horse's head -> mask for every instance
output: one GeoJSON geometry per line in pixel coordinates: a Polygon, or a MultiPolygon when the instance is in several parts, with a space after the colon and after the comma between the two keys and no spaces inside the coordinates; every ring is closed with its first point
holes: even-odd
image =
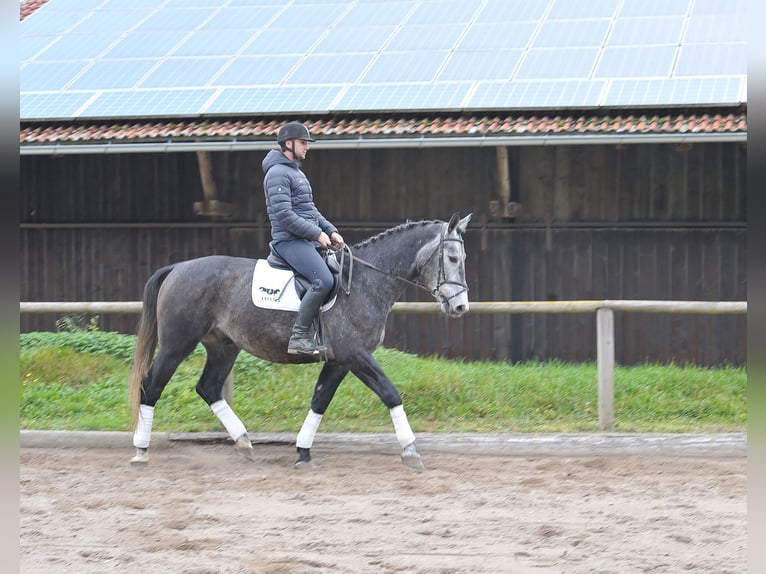
{"type": "Polygon", "coordinates": [[[450,317],[459,317],[469,309],[468,296],[468,288],[465,275],[465,260],[466,256],[462,237],[471,218],[471,213],[462,219],[456,213],[445,226],[440,236],[420,251],[424,256],[424,261],[421,267],[421,278],[441,305],[442,311],[450,317]]]}

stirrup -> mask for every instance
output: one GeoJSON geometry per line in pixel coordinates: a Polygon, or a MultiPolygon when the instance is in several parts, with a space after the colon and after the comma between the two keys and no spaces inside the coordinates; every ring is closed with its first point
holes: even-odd
{"type": "Polygon", "coordinates": [[[287,350],[288,354],[298,354],[317,355],[326,351],[327,349],[324,345],[320,345],[310,338],[302,338],[294,339],[292,336],[289,342],[287,350]]]}

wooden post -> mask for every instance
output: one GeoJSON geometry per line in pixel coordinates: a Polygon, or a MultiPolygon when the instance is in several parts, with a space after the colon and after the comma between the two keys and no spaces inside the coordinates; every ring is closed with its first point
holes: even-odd
{"type": "Polygon", "coordinates": [[[597,313],[597,359],[598,381],[598,397],[599,431],[611,431],[614,427],[614,316],[612,308],[598,308],[597,313]]]}
{"type": "Polygon", "coordinates": [[[229,217],[232,212],[231,205],[219,200],[217,188],[213,174],[212,160],[209,153],[205,151],[198,151],[196,152],[204,199],[204,202],[194,202],[194,211],[199,215],[210,216],[214,219],[229,217]]]}
{"type": "Polygon", "coordinates": [[[505,207],[510,201],[511,194],[510,183],[510,177],[508,165],[508,154],[506,146],[497,146],[496,149],[498,180],[499,184],[498,197],[500,201],[500,213],[502,214],[505,207]]]}
{"type": "Polygon", "coordinates": [[[208,204],[212,201],[217,200],[217,187],[212,172],[212,163],[208,152],[202,151],[198,151],[197,154],[198,163],[205,203],[208,204]]]}

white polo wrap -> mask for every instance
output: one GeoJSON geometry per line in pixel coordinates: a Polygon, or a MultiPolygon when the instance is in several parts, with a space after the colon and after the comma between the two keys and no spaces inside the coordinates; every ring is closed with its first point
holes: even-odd
{"type": "Polygon", "coordinates": [[[226,429],[230,436],[235,441],[248,432],[244,425],[231,408],[226,401],[222,399],[210,405],[211,409],[226,429]]]}
{"type": "Polygon", "coordinates": [[[300,448],[311,448],[318,427],[322,419],[322,415],[316,413],[312,410],[309,410],[296,440],[296,446],[300,448]]]}
{"type": "Polygon", "coordinates": [[[415,437],[410,426],[405,412],[402,405],[390,409],[390,412],[394,427],[397,439],[402,447],[403,448],[415,441],[415,437]]]}
{"type": "Polygon", "coordinates": [[[153,421],[154,407],[147,405],[141,404],[139,408],[139,412],[137,424],[133,438],[133,443],[135,447],[145,449],[149,447],[151,436],[153,421]]]}

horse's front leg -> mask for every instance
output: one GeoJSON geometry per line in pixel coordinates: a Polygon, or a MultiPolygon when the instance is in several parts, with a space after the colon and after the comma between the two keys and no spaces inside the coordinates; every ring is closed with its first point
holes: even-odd
{"type": "Polygon", "coordinates": [[[403,407],[401,398],[396,388],[370,353],[365,353],[358,358],[358,363],[350,369],[357,377],[377,395],[389,410],[394,427],[396,437],[402,448],[401,459],[406,466],[419,470],[423,469],[422,460],[415,447],[415,437],[412,431],[403,407]]]}
{"type": "Polygon", "coordinates": [[[324,366],[317,380],[311,403],[311,407],[306,417],[296,440],[296,446],[298,454],[298,458],[295,464],[296,467],[313,467],[310,450],[321,420],[340,383],[349,371],[349,369],[328,361],[324,366]]]}

